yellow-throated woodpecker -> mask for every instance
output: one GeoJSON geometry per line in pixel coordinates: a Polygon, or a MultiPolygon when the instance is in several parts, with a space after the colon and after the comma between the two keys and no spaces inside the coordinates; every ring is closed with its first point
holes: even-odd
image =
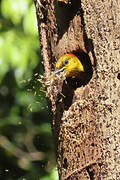
{"type": "Polygon", "coordinates": [[[75,77],[80,76],[78,75],[82,72],[84,72],[84,68],[81,62],[74,54],[70,53],[66,54],[59,58],[56,64],[56,71],[55,69],[54,74],[58,75],[60,77],[64,76],[67,77],[75,77]]]}

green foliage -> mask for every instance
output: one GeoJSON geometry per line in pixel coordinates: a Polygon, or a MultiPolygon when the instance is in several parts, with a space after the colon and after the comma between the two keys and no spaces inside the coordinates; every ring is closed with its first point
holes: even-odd
{"type": "Polygon", "coordinates": [[[44,73],[43,68],[41,62],[42,58],[40,54],[39,39],[37,29],[37,23],[36,19],[35,8],[32,0],[0,0],[0,14],[1,18],[0,23],[0,108],[0,162],[0,178],[3,180],[21,180],[25,179],[34,180],[57,180],[58,178],[56,167],[53,142],[52,137],[50,123],[50,115],[44,92],[40,90],[43,85],[38,81],[39,75],[44,73]]]}

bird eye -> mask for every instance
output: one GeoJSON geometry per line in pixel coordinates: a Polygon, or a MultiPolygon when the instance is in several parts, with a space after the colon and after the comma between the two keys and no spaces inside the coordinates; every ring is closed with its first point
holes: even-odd
{"type": "Polygon", "coordinates": [[[69,62],[70,61],[66,60],[63,62],[63,65],[67,65],[69,62]]]}

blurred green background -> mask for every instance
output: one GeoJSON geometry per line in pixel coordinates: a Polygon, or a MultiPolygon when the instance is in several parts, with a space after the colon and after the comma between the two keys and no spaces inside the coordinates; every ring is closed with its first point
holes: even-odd
{"type": "Polygon", "coordinates": [[[0,0],[0,179],[3,180],[58,180],[58,176],[56,166],[55,158],[53,141],[50,124],[50,115],[46,99],[45,98],[45,92],[40,90],[42,86],[39,81],[40,78],[39,75],[44,73],[43,67],[41,63],[42,59],[40,51],[39,39],[38,35],[37,26],[36,14],[34,5],[33,0],[0,0]]]}

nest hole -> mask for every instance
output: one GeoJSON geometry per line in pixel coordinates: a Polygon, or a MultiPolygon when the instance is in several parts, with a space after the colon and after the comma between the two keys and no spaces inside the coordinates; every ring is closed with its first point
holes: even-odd
{"type": "Polygon", "coordinates": [[[75,52],[71,52],[78,57],[78,58],[82,63],[84,67],[85,72],[79,73],[81,74],[77,77],[74,77],[66,78],[64,82],[63,81],[62,94],[66,97],[62,99],[65,99],[63,100],[66,108],[64,109],[68,109],[70,106],[71,105],[74,93],[75,90],[80,87],[83,86],[87,85],[91,79],[93,74],[93,70],[90,58],[88,54],[84,52],[79,52],[81,53],[75,52]]]}

